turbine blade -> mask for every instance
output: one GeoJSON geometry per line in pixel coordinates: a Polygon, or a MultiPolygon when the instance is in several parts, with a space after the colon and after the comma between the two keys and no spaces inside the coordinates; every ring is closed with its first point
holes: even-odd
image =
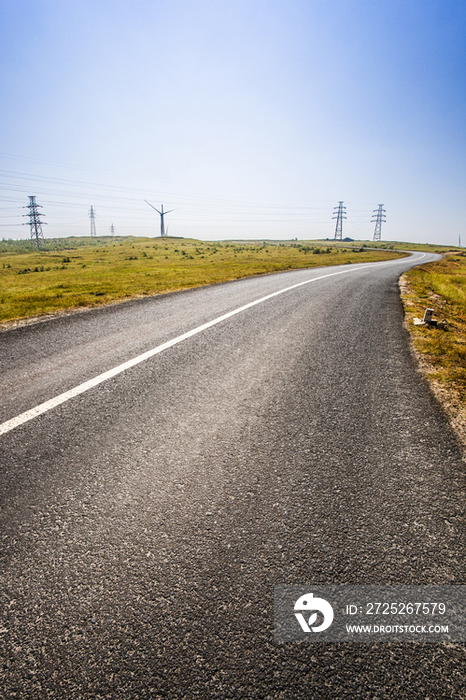
{"type": "Polygon", "coordinates": [[[144,200],[145,202],[160,214],[162,213],[155,207],[146,200],[144,200]]]}

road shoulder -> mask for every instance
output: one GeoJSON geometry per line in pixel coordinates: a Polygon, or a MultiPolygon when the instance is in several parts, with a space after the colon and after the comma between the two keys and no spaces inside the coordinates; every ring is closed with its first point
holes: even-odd
{"type": "MultiPolygon", "coordinates": [[[[448,382],[439,375],[437,366],[429,354],[421,351],[416,343],[420,330],[414,323],[414,318],[419,316],[418,308],[422,305],[426,306],[426,302],[420,299],[405,273],[399,278],[399,288],[404,311],[404,323],[409,335],[411,352],[415,358],[420,371],[426,379],[432,391],[445,413],[462,447],[464,460],[466,457],[466,402],[460,388],[453,383],[448,382]]],[[[442,333],[444,331],[434,330],[426,332],[442,333]]],[[[427,331],[422,327],[422,333],[427,331]]]]}

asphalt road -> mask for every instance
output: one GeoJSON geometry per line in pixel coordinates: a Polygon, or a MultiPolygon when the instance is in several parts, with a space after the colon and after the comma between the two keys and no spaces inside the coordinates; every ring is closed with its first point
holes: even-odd
{"type": "Polygon", "coordinates": [[[457,443],[410,354],[397,285],[398,274],[420,261],[419,256],[381,264],[293,271],[135,301],[0,333],[0,424],[189,331],[282,289],[295,287],[227,317],[0,436],[1,560],[0,620],[1,698],[65,699],[118,698],[371,698],[466,698],[465,651],[462,644],[273,643],[273,593],[275,584],[465,584],[465,470],[457,443]]]}

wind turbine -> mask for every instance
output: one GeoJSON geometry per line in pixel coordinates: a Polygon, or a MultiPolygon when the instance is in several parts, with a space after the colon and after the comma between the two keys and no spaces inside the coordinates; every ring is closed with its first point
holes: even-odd
{"type": "Polygon", "coordinates": [[[143,200],[156,211],[160,214],[161,218],[161,238],[169,234],[165,234],[164,216],[174,210],[169,210],[164,212],[163,207],[163,205],[161,205],[161,211],[159,210],[151,204],[146,200],[143,200]]]}

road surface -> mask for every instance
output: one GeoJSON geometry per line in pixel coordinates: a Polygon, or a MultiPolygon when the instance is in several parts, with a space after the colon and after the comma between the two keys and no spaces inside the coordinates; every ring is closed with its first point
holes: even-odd
{"type": "Polygon", "coordinates": [[[465,584],[465,469],[456,440],[410,355],[397,284],[399,273],[434,256],[416,254],[410,258],[384,263],[291,271],[136,301],[47,321],[0,334],[0,411],[2,582],[0,594],[1,696],[7,698],[65,699],[118,698],[371,698],[466,698],[464,645],[458,644],[372,644],[273,643],[273,591],[276,584],[465,584]]]}

